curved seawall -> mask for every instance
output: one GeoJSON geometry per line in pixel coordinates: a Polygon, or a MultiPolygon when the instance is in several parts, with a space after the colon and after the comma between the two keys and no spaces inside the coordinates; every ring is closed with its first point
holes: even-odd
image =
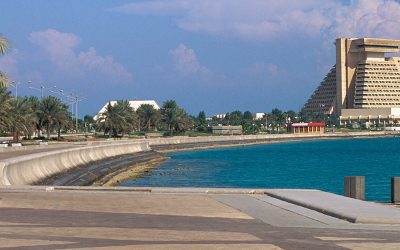
{"type": "Polygon", "coordinates": [[[237,142],[244,141],[242,142],[255,141],[264,142],[273,141],[277,141],[305,139],[345,138],[364,137],[377,137],[381,136],[392,135],[396,133],[374,132],[355,132],[351,133],[335,133],[313,134],[271,134],[249,135],[234,135],[212,136],[197,137],[177,136],[172,137],[168,138],[159,138],[143,139],[148,142],[150,146],[176,145],[183,144],[190,144],[213,143],[218,143],[225,142],[228,144],[231,142],[237,142]]]}
{"type": "Polygon", "coordinates": [[[79,147],[79,148],[66,149],[22,156],[10,159],[0,162],[0,185],[30,185],[49,177],[55,174],[63,172],[74,167],[80,166],[100,160],[116,156],[146,151],[150,151],[149,143],[145,142],[121,142],[117,143],[109,143],[101,145],[79,147]]]}

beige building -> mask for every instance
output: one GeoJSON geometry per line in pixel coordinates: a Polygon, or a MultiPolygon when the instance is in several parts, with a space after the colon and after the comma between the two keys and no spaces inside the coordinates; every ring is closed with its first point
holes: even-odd
{"type": "Polygon", "coordinates": [[[312,122],[306,123],[303,122],[299,123],[288,123],[287,126],[287,131],[288,133],[299,134],[321,134],[325,132],[324,127],[325,127],[325,123],[323,122],[312,122]]]}
{"type": "Polygon", "coordinates": [[[224,135],[241,135],[242,133],[242,127],[241,125],[237,126],[227,126],[219,125],[217,126],[211,126],[211,131],[213,134],[224,135]]]}
{"type": "Polygon", "coordinates": [[[302,111],[313,113],[334,114],[340,117],[341,124],[356,122],[368,122],[381,124],[383,121],[390,124],[395,123],[400,119],[400,114],[397,110],[400,106],[400,57],[390,57],[390,53],[400,53],[400,40],[392,40],[372,38],[351,39],[347,38],[341,38],[336,40],[336,63],[304,106],[302,111]]]}

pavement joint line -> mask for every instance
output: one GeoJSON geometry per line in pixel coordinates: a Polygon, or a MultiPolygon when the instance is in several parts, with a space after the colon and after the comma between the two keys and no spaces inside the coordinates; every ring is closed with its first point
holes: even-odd
{"type": "Polygon", "coordinates": [[[148,187],[101,187],[79,186],[0,186],[0,191],[40,191],[88,191],[93,192],[100,191],[105,192],[140,192],[163,193],[179,193],[202,194],[261,194],[265,194],[265,189],[245,189],[213,188],[212,189],[206,188],[170,188],[148,187]]]}

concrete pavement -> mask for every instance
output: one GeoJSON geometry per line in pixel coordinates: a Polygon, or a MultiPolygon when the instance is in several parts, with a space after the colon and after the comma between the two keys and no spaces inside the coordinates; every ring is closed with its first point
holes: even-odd
{"type": "Polygon", "coordinates": [[[317,190],[307,190],[285,189],[281,190],[278,189],[274,190],[270,190],[266,191],[267,194],[273,197],[314,210],[338,218],[350,221],[355,223],[384,224],[400,224],[400,209],[370,202],[367,202],[317,190]]]}
{"type": "Polygon", "coordinates": [[[14,187],[1,187],[0,192],[0,249],[396,249],[400,248],[400,225],[378,225],[356,224],[342,220],[278,199],[263,194],[263,190],[236,190],[214,189],[207,192],[203,189],[158,189],[100,188],[90,188],[14,187]]]}

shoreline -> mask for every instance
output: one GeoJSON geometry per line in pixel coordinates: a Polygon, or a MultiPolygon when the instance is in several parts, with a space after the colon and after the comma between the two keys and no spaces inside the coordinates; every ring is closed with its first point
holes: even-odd
{"type": "Polygon", "coordinates": [[[315,140],[332,140],[366,138],[364,139],[375,138],[379,138],[396,137],[399,135],[389,134],[384,135],[374,135],[352,136],[320,136],[310,137],[288,138],[260,139],[254,140],[242,140],[224,141],[216,142],[196,143],[174,144],[163,145],[159,145],[151,146],[152,149],[158,152],[163,153],[168,153],[184,151],[189,151],[210,149],[232,147],[236,147],[257,145],[270,144],[290,142],[317,141],[315,140]]]}
{"type": "MultiPolygon", "coordinates": [[[[163,154],[167,153],[213,149],[235,147],[242,147],[256,145],[270,144],[290,142],[302,142],[307,141],[349,139],[366,138],[364,139],[375,138],[380,138],[393,137],[392,133],[387,135],[359,136],[353,136],[323,137],[283,138],[271,140],[247,141],[242,140],[221,142],[217,143],[216,142],[200,143],[178,144],[173,144],[158,146],[152,146],[153,150],[163,154]],[[202,144],[202,147],[197,145],[202,144]]],[[[165,156],[165,159],[155,162],[151,161],[136,165],[133,165],[115,174],[111,174],[112,177],[105,181],[92,184],[92,186],[117,186],[121,183],[128,180],[135,180],[156,168],[162,163],[171,158],[165,156]]]]}
{"type": "Polygon", "coordinates": [[[134,180],[144,175],[154,169],[158,167],[161,163],[166,161],[171,158],[163,156],[165,157],[160,157],[152,159],[142,163],[138,163],[128,166],[125,168],[102,177],[97,181],[90,185],[93,186],[97,186],[110,187],[117,186],[123,182],[129,180],[134,180]]]}
{"type": "Polygon", "coordinates": [[[152,150],[148,152],[143,152],[118,156],[88,164],[84,166],[79,166],[40,181],[35,185],[87,186],[117,186],[121,183],[127,180],[134,180],[156,168],[163,162],[169,159],[165,155],[165,153],[184,151],[189,151],[233,147],[240,147],[265,144],[269,144],[291,142],[297,142],[323,140],[354,139],[357,138],[375,138],[396,137],[396,134],[363,134],[359,135],[355,134],[340,134],[334,135],[321,135],[298,137],[293,137],[251,138],[245,139],[241,138],[229,140],[213,141],[207,141],[203,140],[198,142],[188,141],[190,142],[182,141],[174,143],[154,143],[150,146],[152,150]]]}

